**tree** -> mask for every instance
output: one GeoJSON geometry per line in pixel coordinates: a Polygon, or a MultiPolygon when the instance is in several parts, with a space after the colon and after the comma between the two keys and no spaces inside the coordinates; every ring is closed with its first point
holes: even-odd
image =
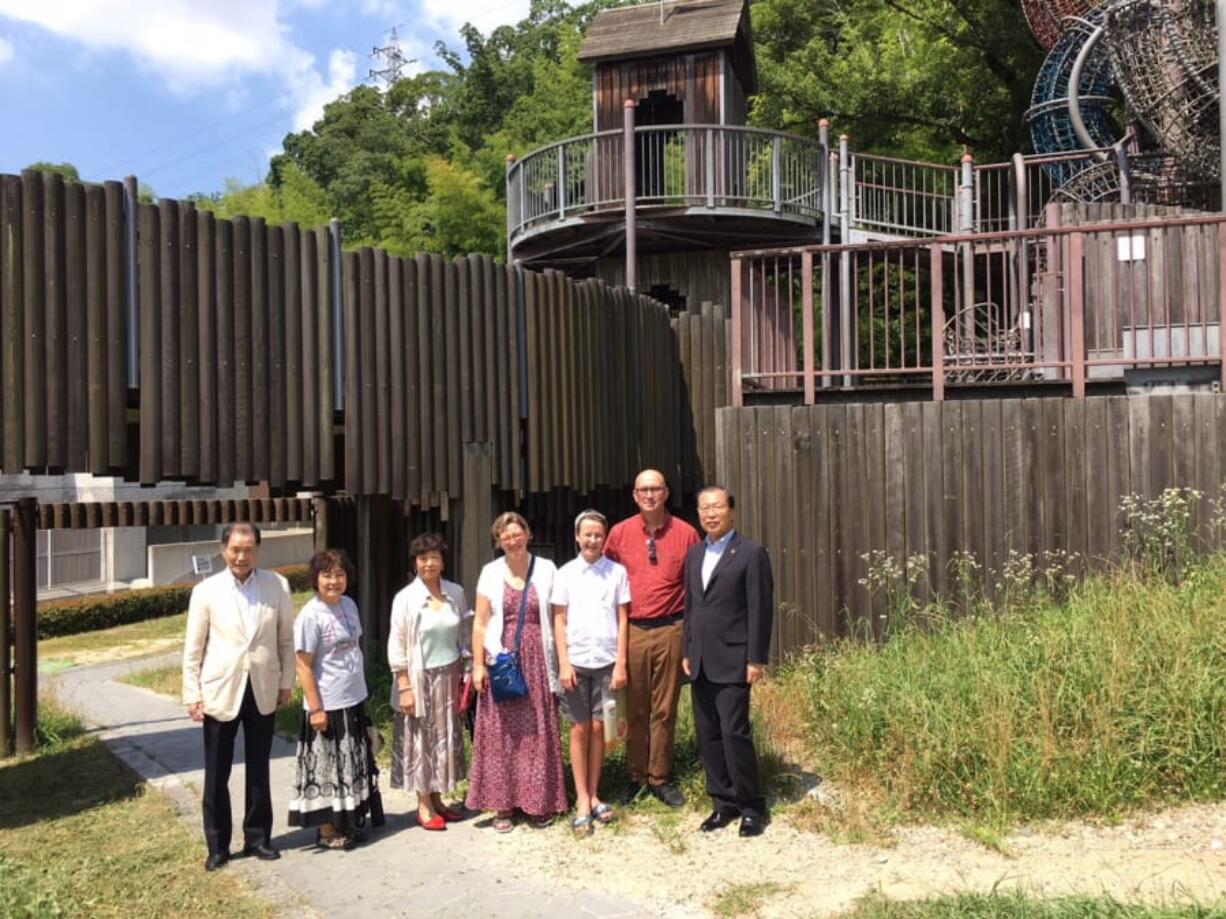
{"type": "Polygon", "coordinates": [[[72,164],[67,162],[59,163],[55,163],[44,161],[39,161],[28,166],[27,169],[45,172],[58,173],[68,180],[76,182],[80,182],[80,175],[78,169],[72,164]]]}
{"type": "Polygon", "coordinates": [[[948,162],[968,146],[979,161],[1000,160],[1025,147],[1027,139],[1024,116],[1043,53],[1030,34],[1017,0],[761,0],[752,7],[762,90],[753,107],[754,123],[813,135],[819,118],[830,117],[836,132],[849,132],[854,149],[948,162]]]}

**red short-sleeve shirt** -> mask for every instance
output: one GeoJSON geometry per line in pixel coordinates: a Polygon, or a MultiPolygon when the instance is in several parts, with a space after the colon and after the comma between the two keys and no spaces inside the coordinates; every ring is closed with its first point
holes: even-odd
{"type": "Polygon", "coordinates": [[[630,620],[639,620],[657,618],[682,612],[684,605],[684,559],[689,548],[700,541],[697,531],[684,521],[669,514],[655,535],[657,564],[651,564],[647,544],[649,534],[641,515],[637,514],[616,524],[611,530],[605,546],[605,555],[626,567],[631,589],[630,620]]]}

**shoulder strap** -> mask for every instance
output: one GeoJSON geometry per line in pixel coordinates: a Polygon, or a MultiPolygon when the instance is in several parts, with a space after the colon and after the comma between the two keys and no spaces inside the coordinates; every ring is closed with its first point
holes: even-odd
{"type": "Polygon", "coordinates": [[[520,650],[522,628],[525,615],[527,594],[531,585],[531,580],[535,564],[535,555],[532,555],[521,593],[518,611],[514,651],[517,656],[520,650]]]}

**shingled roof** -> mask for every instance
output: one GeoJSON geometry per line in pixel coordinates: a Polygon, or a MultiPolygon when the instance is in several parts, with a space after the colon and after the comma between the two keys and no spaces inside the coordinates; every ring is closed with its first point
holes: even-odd
{"type": "Polygon", "coordinates": [[[750,49],[747,0],[673,0],[663,3],[663,19],[661,23],[661,3],[653,2],[601,11],[589,27],[584,45],[578,57],[580,61],[593,62],[729,46],[736,42],[739,30],[743,30],[742,40],[750,49]]]}

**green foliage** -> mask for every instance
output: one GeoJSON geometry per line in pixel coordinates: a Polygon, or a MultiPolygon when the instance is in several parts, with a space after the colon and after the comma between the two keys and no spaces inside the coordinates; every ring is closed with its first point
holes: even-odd
{"type": "MultiPolygon", "coordinates": [[[[850,786],[878,789],[903,813],[976,819],[998,827],[1020,819],[1116,813],[1126,809],[1180,801],[1219,800],[1226,795],[1226,683],[1221,678],[1226,662],[1226,555],[1203,561],[1179,584],[1124,572],[1089,580],[1063,598],[1045,584],[1066,584],[1058,573],[1029,586],[1002,591],[1010,606],[980,590],[966,593],[969,603],[956,618],[939,601],[927,605],[896,625],[884,646],[848,640],[815,650],[786,669],[785,679],[808,700],[810,739],[823,773],[850,786]]],[[[908,589],[892,596],[895,607],[913,607],[908,589]]]]}
{"type": "Polygon", "coordinates": [[[1226,906],[1196,905],[1161,906],[1125,904],[1108,897],[1069,897],[1046,900],[1032,899],[1021,891],[984,894],[964,894],[914,902],[897,902],[880,895],[872,895],[847,914],[843,919],[1226,919],[1226,906]]]}
{"type": "Polygon", "coordinates": [[[1017,0],[761,0],[752,6],[761,91],[752,111],[754,123],[815,135],[819,118],[830,117],[836,132],[850,133],[854,149],[921,159],[953,161],[967,145],[981,162],[999,160],[1024,147],[1026,140],[1023,118],[1043,52],[1031,37],[1017,0]]]}
{"type": "Polygon", "coordinates": [[[308,228],[326,224],[331,216],[331,204],[323,189],[294,163],[287,163],[281,170],[279,183],[275,185],[265,183],[245,186],[233,179],[227,180],[225,192],[212,196],[197,196],[193,199],[199,208],[212,211],[221,219],[242,215],[262,218],[269,224],[295,223],[308,228]]]}
{"type": "MultiPolygon", "coordinates": [[[[42,639],[102,629],[180,613],[187,609],[193,585],[171,585],[159,587],[88,596],[40,604],[38,611],[38,637],[42,639]]],[[[307,584],[308,571],[306,565],[294,565],[273,569],[289,580],[291,591],[309,590],[307,584]]]]}
{"type": "Polygon", "coordinates": [[[44,161],[40,161],[31,164],[26,168],[30,170],[35,170],[43,172],[57,173],[69,180],[76,182],[80,182],[80,175],[78,169],[71,163],[66,162],[60,163],[56,163],[44,161]]]}
{"type": "MultiPolygon", "coordinates": [[[[436,46],[443,68],[407,77],[385,91],[364,84],[328,104],[311,129],[288,135],[270,165],[267,181],[251,188],[235,184],[201,202],[223,215],[246,214],[313,225],[333,216],[341,220],[348,249],[373,244],[404,254],[421,250],[451,254],[474,251],[503,254],[506,157],[593,130],[591,70],[577,60],[587,26],[598,11],[621,0],[600,0],[572,7],[562,0],[534,0],[526,19],[483,34],[469,24],[460,31],[460,47],[436,46]]],[[[1025,144],[1023,117],[1041,57],[1015,0],[761,0],[753,5],[755,45],[761,87],[750,118],[757,125],[815,135],[819,116],[832,117],[836,131],[851,132],[854,148],[949,162],[968,144],[981,161],[1004,158],[1025,144]]],[[[684,179],[684,170],[669,160],[669,178],[684,179]]]]}
{"type": "Polygon", "coordinates": [[[179,613],[186,610],[192,589],[190,585],[184,586],[175,585],[127,591],[113,594],[88,596],[43,604],[38,609],[38,637],[42,639],[101,629],[179,613]]]}

